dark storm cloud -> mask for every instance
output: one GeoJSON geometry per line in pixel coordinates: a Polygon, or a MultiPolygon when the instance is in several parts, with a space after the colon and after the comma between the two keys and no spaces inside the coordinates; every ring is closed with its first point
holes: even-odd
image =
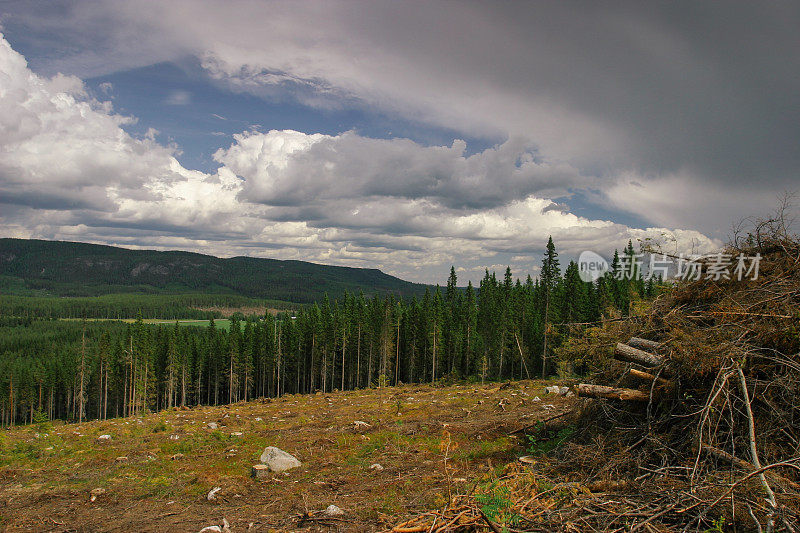
{"type": "Polygon", "coordinates": [[[14,225],[46,232],[49,224],[117,224],[122,231],[175,235],[162,247],[230,236],[230,242],[216,245],[224,253],[259,243],[285,254],[314,250],[318,261],[392,263],[396,269],[494,254],[537,254],[551,232],[567,250],[615,244],[666,228],[683,228],[686,239],[721,237],[733,219],[768,211],[782,190],[795,188],[800,166],[800,3],[704,2],[436,2],[202,2],[134,2],[7,3],[4,21],[32,53],[35,72],[98,75],[193,55],[218,85],[272,100],[294,99],[311,107],[367,108],[411,122],[463,133],[463,138],[502,139],[497,145],[476,153],[457,138],[434,147],[404,139],[373,139],[343,126],[339,136],[290,131],[244,132],[217,152],[218,175],[195,173],[173,161],[173,149],[124,135],[109,108],[90,112],[79,102],[65,105],[55,81],[26,78],[27,70],[9,48],[1,65],[21,87],[22,100],[2,100],[0,164],[24,172],[0,190],[16,191],[12,203],[36,207],[14,225]],[[651,229],[628,228],[612,220],[622,209],[639,215],[651,229]],[[74,183],[99,185],[99,190],[82,198],[64,193],[74,183]],[[573,207],[578,197],[604,204],[601,212],[582,205],[578,218],[562,200],[573,207]],[[62,127],[54,137],[51,126],[27,131],[37,120],[54,116],[62,127]],[[107,191],[114,210],[89,214],[81,207],[100,207],[107,191]],[[72,222],[47,210],[73,209],[72,222]],[[42,146],[62,148],[50,157],[40,157],[42,146]],[[29,152],[14,148],[24,139],[29,152]]]}
{"type": "Polygon", "coordinates": [[[746,185],[755,178],[779,186],[791,185],[800,168],[800,31],[800,4],[793,2],[467,2],[415,4],[391,2],[345,3],[341,2],[276,4],[254,2],[193,4],[178,2],[83,2],[42,11],[18,2],[7,10],[6,20],[35,30],[59,33],[72,44],[40,61],[42,68],[113,70],[190,52],[213,59],[213,72],[259,90],[312,78],[318,93],[340,93],[395,108],[408,104],[425,116],[428,104],[440,109],[426,119],[476,127],[476,122],[508,134],[531,134],[532,139],[598,173],[612,173],[621,166],[644,174],[691,170],[701,179],[746,185]],[[86,34],[101,45],[99,53],[88,44],[86,34]],[[149,40],[137,38],[146,27],[151,34],[149,40]],[[306,65],[291,64],[297,57],[306,57],[306,65]],[[282,66],[268,49],[285,58],[282,66]]]}

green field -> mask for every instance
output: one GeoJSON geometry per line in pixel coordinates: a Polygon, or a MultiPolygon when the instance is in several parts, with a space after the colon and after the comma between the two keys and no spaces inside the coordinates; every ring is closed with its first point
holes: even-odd
{"type": "MultiPolygon", "coordinates": [[[[177,322],[181,326],[190,326],[206,328],[209,324],[211,320],[197,319],[180,319],[176,320],[172,319],[143,319],[142,322],[146,324],[161,325],[173,325],[177,322]]],[[[135,323],[136,319],[129,318],[125,319],[117,319],[109,318],[105,319],[91,318],[85,320],[93,322],[103,322],[107,321],[129,323],[135,323]]],[[[216,328],[230,331],[231,319],[215,319],[214,321],[216,328]]],[[[62,318],[63,321],[79,321],[83,319],[66,318],[62,318]]],[[[242,328],[245,322],[240,322],[242,328]]]]}

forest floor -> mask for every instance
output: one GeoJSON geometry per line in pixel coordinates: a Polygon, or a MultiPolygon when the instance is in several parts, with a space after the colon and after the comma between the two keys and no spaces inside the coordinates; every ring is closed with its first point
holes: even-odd
{"type": "Polygon", "coordinates": [[[572,409],[576,399],[544,394],[544,386],[554,382],[524,381],[505,384],[474,384],[439,387],[416,385],[309,395],[290,395],[270,401],[255,401],[225,406],[170,410],[134,417],[43,427],[25,426],[0,433],[0,528],[5,531],[197,531],[227,520],[234,531],[383,531],[409,516],[446,505],[450,495],[472,492],[476,479],[498,473],[525,452],[525,443],[513,432],[572,409]],[[265,446],[275,446],[296,456],[303,464],[298,468],[257,481],[249,476],[265,446]],[[319,512],[334,504],[346,512],[339,518],[321,520],[319,512]],[[208,492],[220,486],[215,499],[207,499],[208,492]],[[100,494],[91,502],[92,489],[103,489],[100,494]],[[97,441],[99,435],[111,435],[110,441],[97,441]],[[383,469],[369,467],[377,462],[383,469]]]}

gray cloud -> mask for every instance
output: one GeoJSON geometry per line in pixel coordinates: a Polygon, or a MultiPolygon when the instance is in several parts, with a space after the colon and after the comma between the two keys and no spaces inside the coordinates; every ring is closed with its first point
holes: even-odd
{"type": "Polygon", "coordinates": [[[604,252],[633,239],[669,233],[686,246],[713,247],[732,220],[771,208],[777,193],[794,185],[800,165],[800,77],[797,6],[790,4],[683,4],[643,5],[438,3],[291,3],[192,4],[193,18],[184,17],[189,4],[176,2],[80,3],[64,8],[53,19],[20,11],[12,15],[40,33],[51,31],[73,44],[38,60],[34,71],[97,74],[192,54],[204,59],[209,75],[230,87],[269,98],[286,98],[303,86],[299,99],[309,105],[374,106],[382,111],[483,136],[498,135],[508,140],[481,152],[468,155],[461,140],[445,146],[426,146],[404,139],[372,139],[350,131],[331,136],[285,131],[240,134],[214,156],[221,166],[215,174],[196,172],[179,165],[173,148],[127,134],[121,127],[131,119],[115,114],[110,104],[93,100],[78,77],[35,75],[5,41],[0,42],[0,161],[0,227],[5,235],[68,238],[129,245],[189,249],[224,255],[248,254],[374,267],[428,281],[438,280],[443,264],[467,264],[472,271],[508,260],[533,274],[546,237],[551,233],[565,255],[589,248],[604,252]],[[639,230],[596,217],[579,217],[554,201],[577,189],[609,208],[639,213],[652,227],[639,230]]]}
{"type": "MultiPolygon", "coordinates": [[[[732,193],[718,212],[740,212],[740,198],[754,191],[771,191],[769,203],[759,193],[757,210],[768,209],[776,192],[795,187],[800,164],[800,32],[800,4],[779,2],[669,3],[508,2],[369,3],[321,2],[264,3],[255,1],[194,3],[141,0],[127,3],[83,2],[65,7],[50,17],[18,5],[8,16],[36,33],[56,32],[75,44],[68,52],[40,61],[40,69],[96,74],[192,54],[203,59],[210,75],[233,88],[272,98],[294,93],[306,105],[375,106],[385,112],[485,136],[498,135],[526,139],[550,165],[566,165],[583,177],[579,185],[601,191],[598,199],[657,223],[676,218],[663,212],[681,207],[640,197],[638,202],[622,201],[614,196],[633,179],[648,187],[670,181],[683,188],[675,193],[690,203],[680,218],[683,224],[717,232],[718,228],[708,220],[704,191],[724,188],[732,193]],[[102,46],[88,46],[86,33],[102,46]]],[[[436,193],[436,183],[416,182],[417,194],[436,193]]],[[[280,197],[289,202],[313,186],[303,182],[303,187],[280,197]]],[[[503,201],[479,190],[484,205],[503,201]]],[[[261,190],[262,200],[278,201],[273,197],[261,190]]],[[[411,191],[415,177],[404,176],[411,191]]]]}
{"type": "Polygon", "coordinates": [[[472,208],[493,207],[534,194],[541,196],[564,195],[569,187],[581,183],[577,170],[565,164],[551,164],[537,159],[536,149],[522,138],[512,138],[501,145],[470,156],[465,155],[466,144],[458,139],[450,146],[425,147],[406,139],[371,139],[349,132],[337,136],[309,135],[300,132],[272,131],[265,134],[255,133],[236,135],[234,144],[230,148],[218,151],[214,158],[245,180],[242,197],[250,201],[273,205],[307,205],[311,201],[351,198],[390,197],[409,199],[434,199],[440,204],[454,208],[472,208]]]}

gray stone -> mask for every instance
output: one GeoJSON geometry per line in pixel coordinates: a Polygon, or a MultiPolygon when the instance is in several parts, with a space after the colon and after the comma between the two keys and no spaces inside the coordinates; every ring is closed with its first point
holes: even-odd
{"type": "Polygon", "coordinates": [[[231,533],[230,525],[227,520],[223,517],[223,524],[221,527],[216,525],[204,527],[199,533],[231,533]]]}
{"type": "Polygon", "coordinates": [[[342,516],[346,513],[343,510],[335,505],[330,505],[323,511],[323,515],[330,517],[335,517],[342,516]]]}
{"type": "Polygon", "coordinates": [[[276,447],[269,446],[265,448],[260,458],[261,462],[268,467],[270,471],[278,473],[301,466],[302,464],[297,458],[286,452],[276,447]]]}

